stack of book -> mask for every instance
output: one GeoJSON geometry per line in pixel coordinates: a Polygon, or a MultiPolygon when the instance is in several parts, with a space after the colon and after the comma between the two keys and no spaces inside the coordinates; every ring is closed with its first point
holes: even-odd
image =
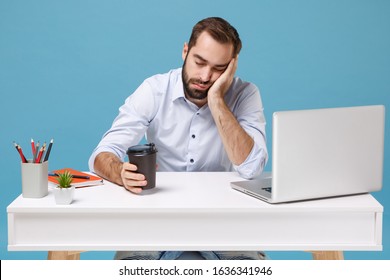
{"type": "Polygon", "coordinates": [[[71,173],[73,177],[72,185],[78,188],[91,186],[102,185],[104,180],[100,177],[89,173],[82,172],[71,168],[64,168],[62,169],[51,171],[48,175],[48,179],[49,183],[53,185],[57,185],[58,184],[57,179],[58,175],[63,173],[67,171],[71,173]]]}

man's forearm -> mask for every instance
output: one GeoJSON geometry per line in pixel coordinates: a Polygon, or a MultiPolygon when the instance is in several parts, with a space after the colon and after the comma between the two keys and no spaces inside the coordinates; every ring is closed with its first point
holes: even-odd
{"type": "Polygon", "coordinates": [[[229,158],[233,164],[238,165],[242,164],[246,159],[250,153],[254,145],[254,141],[241,126],[224,101],[223,98],[213,98],[215,99],[210,99],[208,103],[221,138],[229,158]]]}
{"type": "Polygon", "coordinates": [[[106,179],[119,185],[123,185],[122,179],[121,176],[121,171],[123,163],[120,160],[117,156],[109,152],[102,152],[97,155],[95,159],[94,165],[94,169],[96,173],[106,179]]]}

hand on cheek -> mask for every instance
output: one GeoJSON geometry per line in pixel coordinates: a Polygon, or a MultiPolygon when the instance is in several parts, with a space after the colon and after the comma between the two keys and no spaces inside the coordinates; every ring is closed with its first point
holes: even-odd
{"type": "Polygon", "coordinates": [[[232,82],[237,68],[238,60],[238,55],[237,57],[232,59],[229,64],[225,71],[221,74],[221,76],[217,79],[209,90],[209,95],[208,93],[209,98],[222,97],[223,97],[229,88],[232,82]]]}

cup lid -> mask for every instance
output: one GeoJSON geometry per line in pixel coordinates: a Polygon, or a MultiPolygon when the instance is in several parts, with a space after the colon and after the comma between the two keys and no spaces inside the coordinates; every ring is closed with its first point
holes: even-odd
{"type": "Polygon", "coordinates": [[[144,155],[156,153],[157,151],[156,147],[154,143],[150,143],[142,145],[137,145],[129,147],[127,151],[127,154],[140,155],[144,155]]]}

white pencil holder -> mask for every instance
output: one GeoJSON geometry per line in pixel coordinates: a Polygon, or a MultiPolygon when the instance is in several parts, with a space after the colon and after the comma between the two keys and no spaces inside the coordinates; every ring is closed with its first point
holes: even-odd
{"type": "Polygon", "coordinates": [[[40,163],[33,163],[30,160],[26,163],[21,163],[22,188],[22,196],[25,198],[40,198],[45,197],[48,193],[48,161],[40,163]]]}

